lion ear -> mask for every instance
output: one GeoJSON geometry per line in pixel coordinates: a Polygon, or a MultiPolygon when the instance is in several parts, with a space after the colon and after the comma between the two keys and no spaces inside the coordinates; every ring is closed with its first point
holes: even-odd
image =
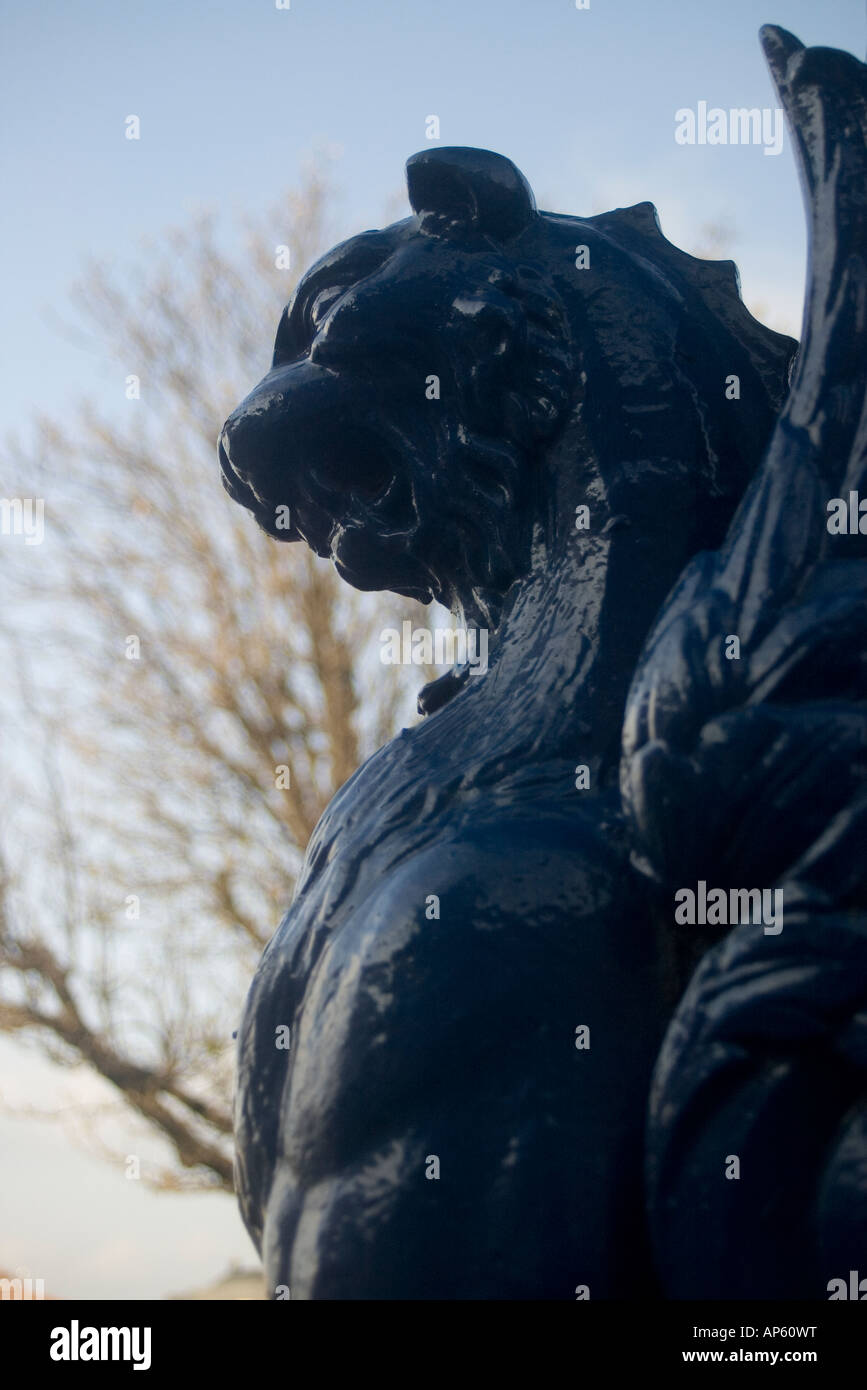
{"type": "Polygon", "coordinates": [[[525,177],[509,159],[490,151],[468,147],[438,147],[412,155],[407,162],[407,183],[410,203],[419,218],[421,230],[427,234],[445,235],[471,228],[500,240],[509,240],[522,232],[537,212],[534,195],[525,177]]]}

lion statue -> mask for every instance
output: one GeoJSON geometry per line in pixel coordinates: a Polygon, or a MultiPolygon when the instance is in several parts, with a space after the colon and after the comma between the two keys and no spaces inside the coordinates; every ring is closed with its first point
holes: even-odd
{"type": "Polygon", "coordinates": [[[759,324],[742,305],[734,264],[696,260],[664,240],[651,203],[584,218],[538,211],[526,179],[506,157],[479,149],[431,147],[407,162],[412,217],[340,244],[305,274],[278,325],[272,368],[226,422],[219,445],[224,485],[273,538],[306,542],[352,585],[446,604],[460,624],[490,634],[487,671],[457,667],[420,693],[423,720],[374,754],[333,798],[312,837],[293,903],[262,957],[241,1023],[236,1118],[238,1196],[273,1296],[309,1299],[523,1299],[817,1297],[865,1251],[867,1007],[865,868],[865,537],[830,534],[826,504],[863,486],[866,455],[865,66],[769,27],[762,38],[803,166],[813,249],[803,347],[759,324]],[[777,893],[782,907],[772,920],[719,909],[777,893]],[[686,890],[718,905],[683,925],[686,890]]]}

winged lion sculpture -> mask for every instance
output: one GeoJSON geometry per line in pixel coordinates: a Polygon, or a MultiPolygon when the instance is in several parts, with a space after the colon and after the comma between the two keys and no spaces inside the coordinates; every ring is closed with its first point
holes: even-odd
{"type": "Polygon", "coordinates": [[[735,266],[692,258],[665,241],[650,203],[586,218],[539,212],[526,180],[507,158],[480,149],[431,147],[406,166],[413,217],[343,242],[307,272],[279,322],[272,368],[227,421],[219,444],[224,484],[273,537],[306,542],[352,585],[438,601],[490,638],[487,671],[456,668],[420,694],[425,719],[378,751],[333,798],[312,838],[293,904],[260,961],[240,1032],[236,1170],[244,1219],[265,1260],[269,1285],[301,1298],[820,1297],[867,1252],[867,784],[867,500],[867,198],[867,85],[859,60],[767,27],[761,36],[800,160],[810,231],[808,293],[802,346],[756,322],[741,303],[735,266]],[[291,1049],[275,1047],[275,1032],[290,1026],[291,1049]]]}

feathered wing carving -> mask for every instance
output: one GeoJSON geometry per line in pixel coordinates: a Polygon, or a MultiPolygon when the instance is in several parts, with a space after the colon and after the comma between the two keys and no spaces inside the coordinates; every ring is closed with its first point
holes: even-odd
{"type": "Polygon", "coordinates": [[[789,396],[759,470],[719,551],[697,556],[671,594],[645,647],[627,702],[620,783],[639,865],[672,904],[678,888],[771,888],[783,890],[783,931],[773,935],[754,923],[735,926],[702,958],[676,1011],[656,1064],[648,1127],[648,1203],[658,1266],[668,1297],[828,1297],[828,1280],[867,1273],[867,574],[867,536],[828,534],[828,502],[867,488],[867,67],[847,53],[803,46],[783,29],[765,28],[761,38],[796,144],[810,227],[810,267],[803,342],[789,396]],[[729,636],[739,637],[740,659],[726,659],[729,636]]]}

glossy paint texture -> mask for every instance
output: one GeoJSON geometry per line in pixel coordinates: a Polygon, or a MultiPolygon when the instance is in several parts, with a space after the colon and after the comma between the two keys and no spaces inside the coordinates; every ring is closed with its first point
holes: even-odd
{"type": "Polygon", "coordinates": [[[461,622],[490,631],[488,672],[455,671],[421,694],[427,718],[380,750],[338,791],[313,835],[294,901],[261,960],[239,1033],[238,1196],[273,1292],[288,1285],[293,1298],[572,1299],[581,1285],[594,1297],[811,1295],[850,1253],[840,1217],[865,1191],[858,1099],[865,1061],[864,869],[844,870],[864,807],[864,538],[837,550],[825,529],[825,499],[858,484],[864,462],[864,66],[846,54],[804,49],[782,30],[769,29],[763,42],[799,146],[813,231],[805,346],[787,399],[796,343],[757,324],[740,301],[734,265],[696,261],[664,240],[650,203],[585,219],[537,211],[527,182],[510,161],[483,149],[430,148],[408,161],[412,218],[339,245],[306,274],[279,324],[272,369],[226,422],[219,447],[224,484],[270,534],[330,556],[348,583],[445,603],[461,622]],[[675,926],[673,893],[701,878],[716,886],[785,886],[784,932],[675,926]],[[724,1179],[726,1154],[749,1154],[740,1182],[724,1179]],[[807,1157],[787,1177],[782,1149],[799,1143],[807,1157]],[[723,658],[726,635],[740,635],[740,659],[723,658]],[[275,1047],[276,1030],[289,1025],[291,1048],[275,1047]]]}

